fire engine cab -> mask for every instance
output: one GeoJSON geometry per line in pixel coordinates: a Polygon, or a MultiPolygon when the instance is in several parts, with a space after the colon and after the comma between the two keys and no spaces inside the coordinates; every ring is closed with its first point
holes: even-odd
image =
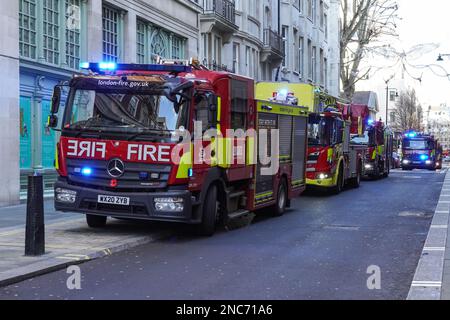
{"type": "Polygon", "coordinates": [[[262,99],[271,93],[274,100],[306,107],[310,112],[308,123],[307,186],[328,190],[339,194],[347,184],[356,187],[360,186],[362,171],[362,155],[360,150],[350,148],[350,134],[351,122],[344,119],[344,111],[348,106],[339,102],[337,98],[330,96],[318,87],[310,84],[292,83],[280,83],[262,82],[257,85],[257,98],[262,99]]]}
{"type": "Polygon", "coordinates": [[[433,136],[427,134],[423,134],[412,131],[404,134],[402,142],[402,169],[406,171],[416,169],[426,169],[434,171],[440,166],[439,155],[436,151],[437,146],[436,141],[433,136]]]}
{"type": "Polygon", "coordinates": [[[55,186],[55,208],[60,211],[85,213],[89,227],[104,227],[108,217],[175,222],[196,225],[200,234],[209,236],[214,233],[217,225],[247,215],[250,211],[270,207],[276,216],[282,215],[292,199],[304,191],[306,183],[305,166],[308,108],[254,99],[255,84],[252,79],[225,72],[210,71],[196,62],[163,61],[159,64],[149,65],[105,63],[83,63],[84,74],[74,76],[67,85],[68,95],[64,110],[60,110],[62,86],[55,87],[49,126],[62,132],[58,143],[55,164],[60,177],[55,186]],[[256,153],[261,132],[268,136],[269,150],[263,157],[256,153]],[[62,115],[62,121],[58,121],[58,115],[62,115]]]}

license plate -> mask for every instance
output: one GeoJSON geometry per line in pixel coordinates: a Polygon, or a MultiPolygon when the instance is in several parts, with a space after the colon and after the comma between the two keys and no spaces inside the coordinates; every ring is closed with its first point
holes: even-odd
{"type": "Polygon", "coordinates": [[[421,164],[421,162],[419,162],[415,161],[415,162],[412,163],[414,164],[421,164]]]}
{"type": "Polygon", "coordinates": [[[130,204],[130,198],[124,197],[113,196],[109,196],[99,195],[98,198],[98,203],[105,204],[111,204],[116,205],[129,206],[130,204]]]}

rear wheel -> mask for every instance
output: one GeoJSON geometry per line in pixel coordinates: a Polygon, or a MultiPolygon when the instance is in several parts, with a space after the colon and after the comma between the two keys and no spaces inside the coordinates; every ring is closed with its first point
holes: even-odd
{"type": "Polygon", "coordinates": [[[278,217],[282,216],[285,212],[287,205],[288,199],[288,195],[287,184],[285,179],[282,179],[279,186],[278,191],[277,198],[277,202],[275,206],[274,207],[274,216],[278,217]]]}
{"type": "Polygon", "coordinates": [[[202,221],[200,225],[197,226],[197,233],[202,236],[209,237],[213,236],[216,230],[216,226],[218,218],[218,214],[217,191],[217,186],[211,186],[208,191],[203,205],[202,221]]]}
{"type": "Polygon", "coordinates": [[[103,216],[99,216],[87,214],[86,217],[86,221],[89,227],[97,229],[98,228],[104,228],[106,225],[107,221],[107,217],[103,216]]]}

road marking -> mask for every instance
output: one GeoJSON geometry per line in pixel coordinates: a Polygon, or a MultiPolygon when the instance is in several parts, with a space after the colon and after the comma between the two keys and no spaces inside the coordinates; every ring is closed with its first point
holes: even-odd
{"type": "Polygon", "coordinates": [[[439,252],[445,251],[446,248],[444,247],[426,247],[422,250],[424,251],[439,252]]]}
{"type": "Polygon", "coordinates": [[[446,229],[449,227],[446,225],[432,225],[431,228],[438,229],[446,229]]]}
{"type": "Polygon", "coordinates": [[[442,282],[438,281],[415,281],[412,283],[412,287],[432,287],[441,288],[442,286],[442,282]]]}
{"type": "Polygon", "coordinates": [[[436,211],[435,214],[449,214],[450,213],[450,209],[449,211],[436,211]]]}

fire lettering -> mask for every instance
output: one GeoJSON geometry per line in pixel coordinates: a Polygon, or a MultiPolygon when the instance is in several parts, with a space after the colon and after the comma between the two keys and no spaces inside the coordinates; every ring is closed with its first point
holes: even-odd
{"type": "Polygon", "coordinates": [[[94,158],[98,155],[103,159],[106,157],[106,143],[102,142],[93,142],[85,141],[81,142],[76,140],[68,140],[68,149],[67,156],[77,157],[94,158]]]}
{"type": "Polygon", "coordinates": [[[142,161],[163,162],[170,162],[171,149],[170,146],[141,145],[135,144],[128,145],[127,160],[132,161],[137,159],[137,161],[142,161]]]}

